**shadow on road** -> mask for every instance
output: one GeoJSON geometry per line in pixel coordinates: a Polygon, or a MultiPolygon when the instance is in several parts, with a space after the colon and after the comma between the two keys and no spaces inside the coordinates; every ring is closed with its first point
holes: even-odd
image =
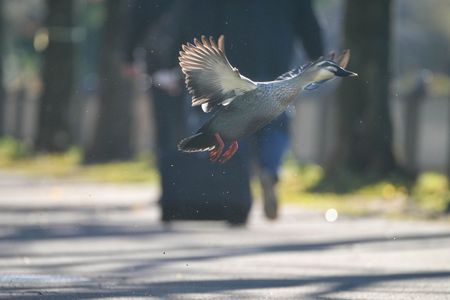
{"type": "MultiPolygon", "coordinates": [[[[19,297],[10,296],[10,299],[20,299],[33,298],[37,296],[45,296],[45,299],[92,299],[102,297],[147,297],[152,296],[166,298],[172,295],[185,295],[201,293],[216,293],[220,292],[224,293],[233,291],[278,288],[285,288],[312,285],[327,286],[324,290],[312,293],[306,296],[316,299],[327,298],[331,294],[355,290],[372,285],[391,282],[414,280],[441,279],[450,279],[450,271],[437,272],[397,273],[392,274],[374,275],[363,274],[359,275],[339,276],[307,277],[295,279],[247,279],[184,281],[169,281],[140,285],[127,285],[123,288],[119,285],[105,289],[88,284],[84,285],[74,285],[59,287],[58,293],[52,292],[50,288],[33,291],[29,289],[19,297]],[[88,290],[90,291],[72,291],[77,289],[88,290]]],[[[23,288],[17,287],[6,288],[4,292],[10,292],[14,294],[20,293],[23,288]]],[[[306,294],[301,294],[298,298],[304,298],[306,294]]],[[[418,296],[416,291],[415,296],[418,296]]]]}
{"type": "MultiPolygon", "coordinates": [[[[226,264],[229,258],[241,258],[268,257],[272,254],[313,253],[333,254],[332,250],[341,248],[345,250],[355,247],[364,251],[366,246],[372,249],[395,250],[399,252],[412,246],[422,250],[450,246],[450,230],[415,234],[413,230],[391,237],[385,236],[381,230],[369,235],[359,232],[344,238],[332,235],[313,242],[307,240],[288,243],[268,237],[263,228],[258,228],[259,240],[238,244],[231,242],[237,237],[251,239],[254,228],[233,230],[221,227],[210,229],[208,223],[194,223],[189,226],[177,225],[169,228],[148,220],[146,215],[137,220],[133,205],[109,205],[105,207],[63,206],[17,207],[4,205],[0,208],[0,218],[7,217],[15,220],[15,224],[0,223],[0,262],[7,262],[6,267],[0,265],[0,281],[1,295],[10,295],[7,299],[22,299],[40,297],[47,299],[90,299],[102,297],[146,297],[150,296],[169,298],[173,295],[188,295],[196,293],[219,293],[225,295],[229,292],[315,286],[314,291],[309,290],[307,297],[316,298],[327,298],[338,292],[353,291],[369,286],[391,282],[439,279],[450,280],[450,270],[445,267],[400,273],[397,268],[380,268],[373,274],[368,274],[366,269],[346,269],[346,275],[330,275],[325,271],[323,276],[291,276],[283,279],[281,275],[264,273],[258,274],[263,278],[254,278],[257,274],[241,273],[238,279],[230,279],[230,274],[225,272],[221,279],[199,280],[195,276],[177,280],[156,280],[158,272],[172,275],[164,278],[173,278],[173,267],[198,262],[207,262],[208,272],[214,272],[214,265],[219,261],[226,264]],[[21,282],[12,285],[1,278],[11,270],[17,274],[83,274],[90,281],[69,283],[21,282]],[[202,239],[213,236],[217,240],[230,238],[231,243],[205,243],[202,239]],[[161,255],[161,249],[164,249],[174,255],[161,255]],[[31,259],[32,263],[24,264],[23,258],[31,259]],[[79,270],[96,270],[88,273],[79,270]],[[152,279],[145,278],[150,274],[154,275],[152,279]],[[29,215],[35,218],[28,221],[29,215]],[[41,224],[40,219],[46,220],[41,224]]],[[[305,262],[299,264],[299,275],[305,262]]],[[[155,206],[143,208],[154,210],[155,206]]],[[[304,293],[297,298],[305,298],[304,293]]]]}

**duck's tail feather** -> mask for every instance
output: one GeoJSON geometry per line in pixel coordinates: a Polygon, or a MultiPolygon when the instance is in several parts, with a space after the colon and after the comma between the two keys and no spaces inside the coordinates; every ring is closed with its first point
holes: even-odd
{"type": "Polygon", "coordinates": [[[178,150],[185,152],[200,152],[209,151],[215,148],[216,147],[215,143],[216,143],[214,136],[215,135],[208,134],[201,132],[199,132],[199,133],[181,140],[178,145],[178,150]]]}

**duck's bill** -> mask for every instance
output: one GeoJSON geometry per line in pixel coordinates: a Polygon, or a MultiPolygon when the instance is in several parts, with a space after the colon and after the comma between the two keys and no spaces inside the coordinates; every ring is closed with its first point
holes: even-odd
{"type": "Polygon", "coordinates": [[[343,77],[357,77],[358,75],[357,73],[349,71],[343,68],[340,68],[335,74],[336,76],[343,77]]]}

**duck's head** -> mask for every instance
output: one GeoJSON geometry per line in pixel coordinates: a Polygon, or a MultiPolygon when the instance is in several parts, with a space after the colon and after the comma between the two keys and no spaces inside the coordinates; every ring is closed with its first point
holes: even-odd
{"type": "Polygon", "coordinates": [[[333,79],[337,77],[355,77],[359,75],[354,72],[345,69],[348,63],[350,56],[350,50],[344,50],[338,58],[334,61],[334,54],[330,54],[330,55],[326,60],[320,59],[311,65],[310,70],[309,69],[311,82],[304,87],[304,89],[309,90],[315,89],[321,84],[325,82],[333,79]]]}
{"type": "Polygon", "coordinates": [[[325,60],[321,62],[319,62],[316,66],[317,71],[316,80],[331,79],[335,77],[335,76],[340,77],[353,77],[358,76],[358,74],[345,69],[339,65],[335,62],[330,60],[325,60]]]}

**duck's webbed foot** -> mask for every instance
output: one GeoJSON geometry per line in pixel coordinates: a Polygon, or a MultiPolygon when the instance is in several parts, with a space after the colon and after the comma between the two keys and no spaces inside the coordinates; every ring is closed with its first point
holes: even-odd
{"type": "Polygon", "coordinates": [[[237,152],[238,148],[238,144],[237,140],[233,140],[230,146],[223,154],[219,160],[219,163],[224,163],[227,161],[237,152]]]}
{"type": "Polygon", "coordinates": [[[214,149],[209,152],[209,159],[214,162],[218,160],[222,153],[224,148],[224,143],[219,133],[215,133],[214,135],[216,140],[216,145],[214,149]]]}

